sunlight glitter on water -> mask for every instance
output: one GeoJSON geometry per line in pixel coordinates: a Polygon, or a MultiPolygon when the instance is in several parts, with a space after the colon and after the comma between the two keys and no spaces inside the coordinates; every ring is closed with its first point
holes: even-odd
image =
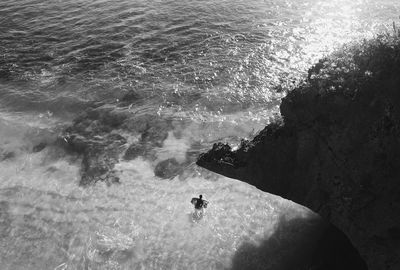
{"type": "MultiPolygon", "coordinates": [[[[139,1],[131,0],[59,1],[5,0],[0,3],[1,21],[0,46],[4,51],[0,65],[0,75],[5,76],[0,82],[0,260],[4,269],[229,269],[237,259],[247,261],[242,248],[252,251],[270,240],[268,249],[252,253],[259,269],[277,269],[286,261],[291,246],[301,246],[308,240],[297,238],[308,230],[308,238],[317,237],[315,215],[302,207],[239,182],[207,172],[191,164],[172,180],[162,180],[154,176],[154,167],[159,161],[174,157],[179,163],[187,162],[187,151],[193,156],[209,149],[213,142],[222,141],[237,145],[242,137],[250,138],[277,115],[280,98],[303,77],[314,62],[345,42],[370,36],[397,17],[400,10],[396,1],[342,0],[267,1],[251,0],[191,1],[139,1]],[[175,125],[162,147],[155,147],[153,161],[140,157],[129,162],[123,161],[116,165],[121,183],[109,187],[100,182],[93,186],[85,188],[78,186],[81,175],[81,157],[69,154],[52,143],[58,132],[70,124],[70,120],[94,102],[110,103],[113,107],[126,92],[138,95],[126,109],[154,114],[175,125]],[[193,222],[190,199],[201,194],[211,202],[203,219],[193,222]],[[297,219],[306,220],[303,227],[292,227],[276,235],[279,221],[297,219]],[[43,141],[50,144],[42,151],[34,153],[32,148],[43,141]]],[[[123,134],[130,144],[138,135],[123,134]]]]}

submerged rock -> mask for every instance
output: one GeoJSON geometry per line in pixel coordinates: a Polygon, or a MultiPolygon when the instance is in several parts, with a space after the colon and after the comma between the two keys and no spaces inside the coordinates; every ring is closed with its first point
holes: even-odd
{"type": "Polygon", "coordinates": [[[131,91],[123,95],[119,101],[119,106],[125,106],[140,102],[140,101],[142,98],[139,94],[133,91],[131,91]]]}
{"type": "Polygon", "coordinates": [[[181,168],[180,164],[178,162],[175,158],[172,158],[165,160],[158,163],[155,168],[154,171],[155,175],[161,178],[166,179],[176,176],[179,172],[181,168]]]}
{"type": "Polygon", "coordinates": [[[0,80],[4,80],[5,81],[11,79],[12,75],[12,72],[7,68],[2,68],[4,69],[0,69],[0,80]]]}
{"type": "Polygon", "coordinates": [[[228,145],[218,144],[214,145],[213,149],[199,157],[197,164],[218,173],[250,183],[262,190],[276,194],[306,206],[323,216],[347,235],[366,262],[370,270],[387,269],[400,269],[400,90],[400,37],[381,37],[360,45],[347,47],[320,62],[310,70],[307,81],[288,94],[282,101],[280,108],[282,119],[265,127],[252,141],[244,141],[239,149],[234,152],[228,145]]]}
{"type": "Polygon", "coordinates": [[[68,149],[83,155],[82,159],[81,178],[80,184],[85,185],[96,182],[100,180],[110,182],[119,182],[113,170],[115,164],[117,163],[120,151],[120,147],[126,143],[126,139],[118,134],[103,134],[103,136],[97,135],[94,137],[89,136],[83,137],[75,134],[73,135],[68,135],[63,137],[63,139],[66,143],[67,150],[68,149]]]}
{"type": "Polygon", "coordinates": [[[34,153],[42,151],[47,145],[47,143],[43,142],[40,143],[36,145],[32,148],[32,152],[34,152],[34,153]]]}
{"type": "Polygon", "coordinates": [[[119,182],[114,167],[121,157],[127,160],[131,160],[141,155],[146,155],[151,147],[157,146],[161,146],[168,134],[169,125],[156,116],[148,115],[137,115],[121,108],[117,108],[110,106],[100,106],[96,107],[91,107],[77,117],[69,127],[60,135],[58,140],[64,148],[72,152],[82,155],[81,179],[79,184],[84,185],[92,184],[98,181],[105,181],[109,183],[119,182]],[[131,145],[128,148],[126,135],[120,134],[129,134],[140,138],[139,142],[131,145]]]}
{"type": "Polygon", "coordinates": [[[5,151],[1,153],[0,154],[0,161],[3,161],[11,159],[15,157],[16,156],[15,152],[9,151],[5,151]]]}
{"type": "Polygon", "coordinates": [[[140,143],[132,143],[125,152],[124,157],[125,160],[132,160],[140,156],[144,156],[146,153],[146,146],[140,143]]]}
{"type": "Polygon", "coordinates": [[[119,157],[119,153],[122,151],[121,147],[126,143],[126,139],[117,133],[111,132],[118,129],[127,117],[127,114],[101,107],[99,108],[90,108],[74,120],[73,126],[68,127],[62,137],[63,144],[67,149],[77,153],[82,154],[82,163],[80,184],[85,185],[99,181],[118,182],[118,180],[113,169],[119,157]]]}

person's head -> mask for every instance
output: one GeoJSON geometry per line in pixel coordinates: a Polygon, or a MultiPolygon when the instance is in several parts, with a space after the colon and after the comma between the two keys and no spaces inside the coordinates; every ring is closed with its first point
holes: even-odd
{"type": "Polygon", "coordinates": [[[202,199],[202,195],[199,195],[199,198],[202,199]]]}

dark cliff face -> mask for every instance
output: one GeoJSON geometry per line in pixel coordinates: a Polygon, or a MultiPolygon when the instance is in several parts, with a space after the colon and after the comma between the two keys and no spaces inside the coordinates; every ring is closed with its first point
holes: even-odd
{"type": "Polygon", "coordinates": [[[306,206],[320,214],[345,233],[358,250],[370,269],[400,269],[400,37],[384,36],[361,44],[349,46],[327,58],[322,60],[309,70],[309,75],[305,83],[292,91],[283,99],[280,107],[282,119],[266,127],[251,141],[243,141],[238,150],[234,151],[227,145],[215,144],[212,150],[200,156],[197,164],[218,173],[247,182],[265,191],[276,194],[306,206]]]}

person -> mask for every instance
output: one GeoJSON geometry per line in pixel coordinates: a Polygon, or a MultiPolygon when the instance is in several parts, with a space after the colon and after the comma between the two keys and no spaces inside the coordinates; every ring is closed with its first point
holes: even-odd
{"type": "Polygon", "coordinates": [[[202,209],[204,204],[204,200],[202,199],[202,195],[199,195],[199,197],[196,201],[195,206],[194,204],[195,209],[202,209]]]}
{"type": "Polygon", "coordinates": [[[199,195],[199,198],[192,198],[191,202],[194,206],[195,210],[195,213],[194,213],[196,216],[198,218],[202,217],[204,213],[204,208],[206,208],[209,201],[203,200],[202,195],[199,195]]]}

